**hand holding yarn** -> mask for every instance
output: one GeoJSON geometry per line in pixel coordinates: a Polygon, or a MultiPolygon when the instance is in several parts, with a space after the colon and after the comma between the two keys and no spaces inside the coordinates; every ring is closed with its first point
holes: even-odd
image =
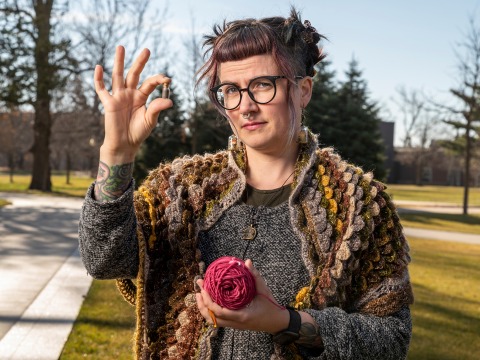
{"type": "Polygon", "coordinates": [[[204,278],[204,288],[210,295],[213,301],[221,306],[231,310],[238,310],[244,308],[254,299],[257,294],[255,286],[255,279],[242,260],[235,257],[221,257],[211,263],[206,272],[204,278]]]}
{"type": "Polygon", "coordinates": [[[226,327],[245,330],[260,331],[275,333],[285,328],[285,318],[288,314],[283,307],[275,301],[271,292],[262,276],[249,259],[245,261],[231,256],[218,259],[210,264],[203,278],[196,281],[200,291],[196,293],[196,298],[198,309],[206,321],[214,327],[226,327]]]}
{"type": "Polygon", "coordinates": [[[277,304],[274,300],[263,294],[257,292],[255,282],[255,277],[245,265],[244,261],[235,257],[220,257],[209,265],[204,277],[204,288],[209,294],[213,301],[221,306],[231,310],[238,310],[245,307],[258,295],[263,296],[273,304],[281,309],[285,308],[277,304]]]}

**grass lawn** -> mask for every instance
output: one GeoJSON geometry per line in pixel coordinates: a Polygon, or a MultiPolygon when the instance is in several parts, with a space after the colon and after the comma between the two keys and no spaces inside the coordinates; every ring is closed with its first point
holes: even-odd
{"type": "Polygon", "coordinates": [[[133,334],[135,326],[134,308],[125,301],[116,288],[114,281],[94,280],[81,309],[72,331],[60,357],[61,360],[89,359],[111,359],[120,360],[125,359],[132,360],[133,334]]]}
{"type": "Polygon", "coordinates": [[[413,320],[414,328],[409,359],[434,360],[442,359],[449,360],[457,359],[468,360],[480,359],[480,344],[479,337],[480,331],[480,293],[479,289],[480,279],[480,246],[429,240],[409,239],[413,261],[410,268],[411,277],[414,289],[415,303],[412,307],[413,320]]]}
{"type": "Polygon", "coordinates": [[[0,209],[2,206],[9,205],[10,203],[10,202],[3,199],[0,199],[0,209]]]}
{"type": "MultiPolygon", "coordinates": [[[[409,238],[413,260],[410,269],[416,302],[412,307],[413,325],[413,334],[408,360],[451,360],[455,359],[475,360],[480,358],[480,343],[477,338],[480,331],[480,293],[477,288],[480,281],[480,246],[429,240],[409,238]]],[[[133,335],[134,311],[118,294],[112,281],[95,281],[85,301],[60,360],[89,358],[96,359],[132,359],[131,340],[133,335]]]]}
{"type": "MultiPolygon", "coordinates": [[[[66,175],[52,175],[51,179],[52,183],[52,195],[84,197],[88,187],[93,181],[93,179],[89,177],[80,177],[70,176],[70,184],[66,184],[66,175]]],[[[14,183],[10,183],[9,175],[4,173],[0,173],[0,191],[9,192],[13,192],[34,193],[38,194],[42,192],[28,190],[30,183],[31,176],[24,174],[14,175],[13,179],[14,183]]],[[[46,193],[41,193],[45,194],[49,195],[46,193]]]]}
{"type": "MultiPolygon", "coordinates": [[[[463,187],[453,186],[427,186],[407,185],[387,184],[387,192],[392,195],[394,200],[399,200],[422,201],[430,202],[449,203],[459,205],[459,206],[463,204],[463,187]]],[[[469,187],[469,206],[480,206],[480,187],[469,187]]]]}

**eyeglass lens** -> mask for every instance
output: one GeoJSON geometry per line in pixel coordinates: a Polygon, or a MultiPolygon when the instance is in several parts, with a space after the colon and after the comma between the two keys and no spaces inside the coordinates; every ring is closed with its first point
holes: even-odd
{"type": "Polygon", "coordinates": [[[259,77],[261,78],[252,79],[246,89],[242,89],[234,84],[224,84],[217,88],[216,93],[216,98],[221,106],[228,110],[236,108],[240,104],[242,96],[242,91],[247,91],[251,99],[256,102],[262,104],[266,104],[274,99],[276,92],[276,86],[275,81],[277,77],[272,78],[264,77],[259,77]]]}

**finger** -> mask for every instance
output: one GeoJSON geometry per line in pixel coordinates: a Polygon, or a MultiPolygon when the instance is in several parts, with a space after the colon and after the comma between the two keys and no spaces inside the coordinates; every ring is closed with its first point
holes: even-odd
{"type": "Polygon", "coordinates": [[[153,100],[149,105],[145,114],[145,120],[150,128],[153,128],[157,123],[160,112],[169,108],[173,106],[173,102],[169,99],[165,99],[160,98],[153,100]]]}
{"type": "Polygon", "coordinates": [[[125,86],[128,88],[134,89],[138,86],[140,76],[145,66],[148,61],[150,55],[150,51],[148,49],[144,49],[136,59],[131,68],[128,72],[126,77],[125,86]]]}
{"type": "Polygon", "coordinates": [[[217,317],[222,317],[232,311],[227,309],[226,309],[221,306],[213,301],[209,293],[204,289],[203,284],[204,286],[204,281],[203,279],[199,279],[198,281],[197,279],[197,284],[200,288],[200,293],[202,297],[202,301],[205,306],[210,309],[215,313],[217,317]]]}
{"type": "Polygon", "coordinates": [[[103,70],[102,66],[98,65],[96,65],[94,72],[94,82],[95,90],[101,101],[104,102],[105,99],[111,95],[109,93],[105,86],[103,78],[103,70]]]}
{"type": "Polygon", "coordinates": [[[170,83],[171,79],[161,74],[160,74],[148,78],[144,81],[138,90],[148,97],[157,87],[158,86],[162,85],[165,83],[170,83]]]}
{"type": "Polygon", "coordinates": [[[259,271],[254,267],[252,262],[250,258],[245,261],[245,265],[250,272],[251,272],[255,279],[256,285],[261,280],[265,283],[259,271]]]}
{"type": "Polygon", "coordinates": [[[207,322],[215,327],[218,327],[218,321],[217,317],[213,311],[205,305],[202,294],[200,293],[196,293],[197,306],[201,314],[207,322]]]}
{"type": "Polygon", "coordinates": [[[124,88],[125,84],[124,79],[124,64],[125,50],[123,46],[117,46],[115,54],[114,63],[112,73],[112,92],[114,92],[124,88]]]}
{"type": "Polygon", "coordinates": [[[256,289],[257,293],[258,293],[266,295],[270,295],[271,291],[268,286],[262,275],[260,273],[253,265],[252,260],[248,259],[245,261],[245,265],[247,268],[252,274],[254,276],[256,289]]]}

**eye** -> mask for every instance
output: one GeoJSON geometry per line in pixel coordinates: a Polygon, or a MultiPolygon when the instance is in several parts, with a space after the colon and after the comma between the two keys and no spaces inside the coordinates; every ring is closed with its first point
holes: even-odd
{"type": "Polygon", "coordinates": [[[269,90],[273,88],[273,84],[269,79],[263,78],[258,78],[260,79],[256,79],[250,86],[250,90],[253,91],[264,91],[269,90]]]}
{"type": "Polygon", "coordinates": [[[222,87],[222,92],[226,95],[224,96],[229,96],[236,95],[238,92],[238,88],[236,86],[232,85],[224,85],[226,86],[222,87]]]}

